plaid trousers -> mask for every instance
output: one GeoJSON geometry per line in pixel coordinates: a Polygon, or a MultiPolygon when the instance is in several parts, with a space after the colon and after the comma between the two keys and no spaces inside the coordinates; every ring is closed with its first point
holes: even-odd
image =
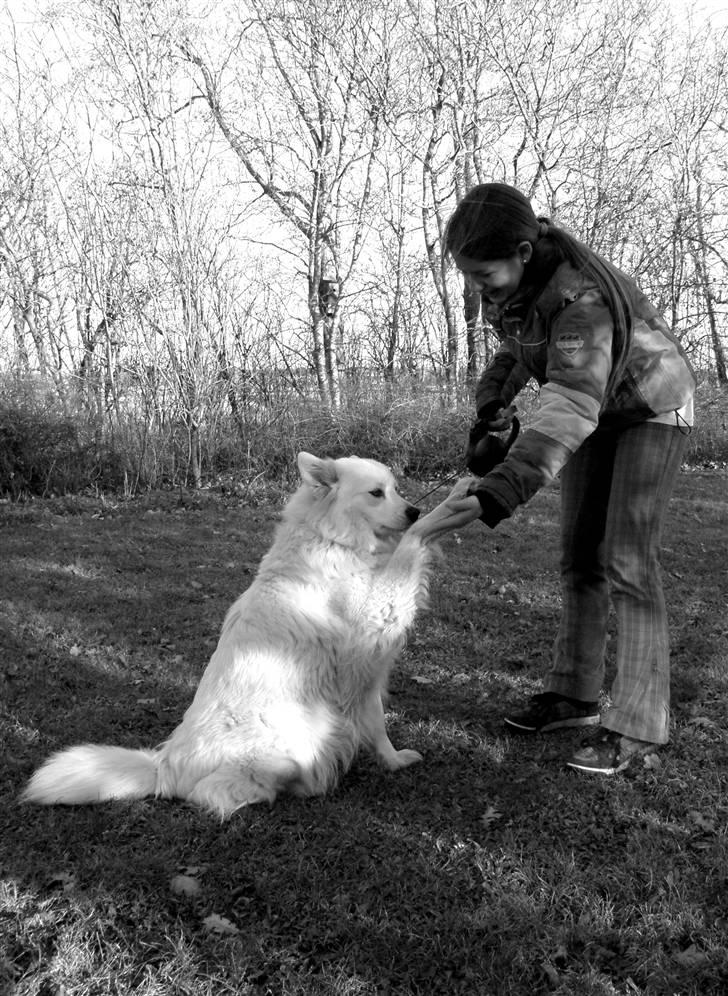
{"type": "Polygon", "coordinates": [[[654,743],[666,743],[669,737],[669,634],[659,561],[659,549],[666,510],[681,464],[687,437],[678,427],[646,421],[622,430],[596,430],[568,461],[561,474],[561,562],[562,614],[551,666],[543,689],[586,701],[597,701],[603,684],[610,594],[617,618],[616,675],[610,692],[611,706],[601,715],[602,726],[633,738],[654,743]]]}

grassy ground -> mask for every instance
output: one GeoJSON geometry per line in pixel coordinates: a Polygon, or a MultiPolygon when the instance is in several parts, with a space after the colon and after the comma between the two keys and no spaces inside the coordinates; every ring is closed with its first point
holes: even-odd
{"type": "Polygon", "coordinates": [[[51,749],[84,740],[151,746],[168,735],[189,701],[229,602],[247,585],[267,545],[280,507],[275,497],[247,506],[233,499],[150,496],[127,504],[73,498],[0,506],[0,732],[5,749],[0,763],[0,991],[22,996],[95,996],[397,994],[688,996],[728,991],[728,790],[726,555],[727,477],[723,474],[685,473],[672,508],[663,556],[674,649],[672,742],[655,760],[609,780],[577,775],[562,765],[579,737],[570,732],[531,739],[508,736],[502,725],[502,712],[538,688],[558,619],[556,488],[545,491],[493,534],[477,523],[443,541],[445,557],[434,582],[431,610],[422,616],[393,680],[389,720],[394,746],[420,749],[425,763],[388,776],[362,757],[331,797],[252,808],[224,824],[180,804],[153,801],[82,808],[24,808],[15,799],[30,771],[51,749]]]}

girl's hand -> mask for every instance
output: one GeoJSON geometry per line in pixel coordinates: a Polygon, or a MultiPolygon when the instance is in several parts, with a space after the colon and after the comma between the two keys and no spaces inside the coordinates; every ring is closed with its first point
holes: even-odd
{"type": "Polygon", "coordinates": [[[434,539],[447,532],[464,526],[481,516],[481,506],[476,496],[467,494],[468,490],[477,478],[469,476],[458,480],[445,500],[424,516],[418,519],[409,530],[427,541],[434,539]]]}

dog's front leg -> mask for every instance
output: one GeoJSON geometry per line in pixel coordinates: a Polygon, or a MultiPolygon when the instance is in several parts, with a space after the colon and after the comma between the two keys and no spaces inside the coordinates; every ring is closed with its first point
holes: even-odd
{"type": "Polygon", "coordinates": [[[383,572],[376,578],[376,584],[372,586],[371,599],[372,606],[378,606],[385,624],[391,633],[398,631],[403,634],[413,623],[417,610],[427,603],[429,567],[433,554],[421,538],[409,532],[400,540],[383,572]]]}
{"type": "Polygon", "coordinates": [[[386,732],[385,717],[381,694],[377,687],[370,695],[367,701],[362,719],[363,731],[364,738],[368,741],[381,765],[391,771],[405,767],[422,760],[422,755],[415,750],[407,749],[396,750],[392,744],[386,732]]]}

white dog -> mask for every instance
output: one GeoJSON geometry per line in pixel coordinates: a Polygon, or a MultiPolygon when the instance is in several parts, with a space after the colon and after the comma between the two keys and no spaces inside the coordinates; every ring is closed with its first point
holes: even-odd
{"type": "Polygon", "coordinates": [[[436,510],[418,521],[419,511],[398,494],[394,477],[384,464],[356,457],[322,460],[304,452],[297,459],[303,483],[286,506],[271,549],[263,558],[255,580],[228,611],[217,646],[184,717],[167,742],[154,751],[90,745],[74,746],[53,756],[32,776],[22,800],[45,804],[77,804],[154,795],[180,798],[227,817],[240,807],[261,801],[272,802],[281,790],[310,796],[326,792],[350,765],[360,745],[371,749],[384,767],[392,771],[422,760],[416,750],[395,750],[386,733],[382,698],[390,671],[418,609],[425,601],[431,555],[425,541],[447,528],[448,518],[436,510]]]}

